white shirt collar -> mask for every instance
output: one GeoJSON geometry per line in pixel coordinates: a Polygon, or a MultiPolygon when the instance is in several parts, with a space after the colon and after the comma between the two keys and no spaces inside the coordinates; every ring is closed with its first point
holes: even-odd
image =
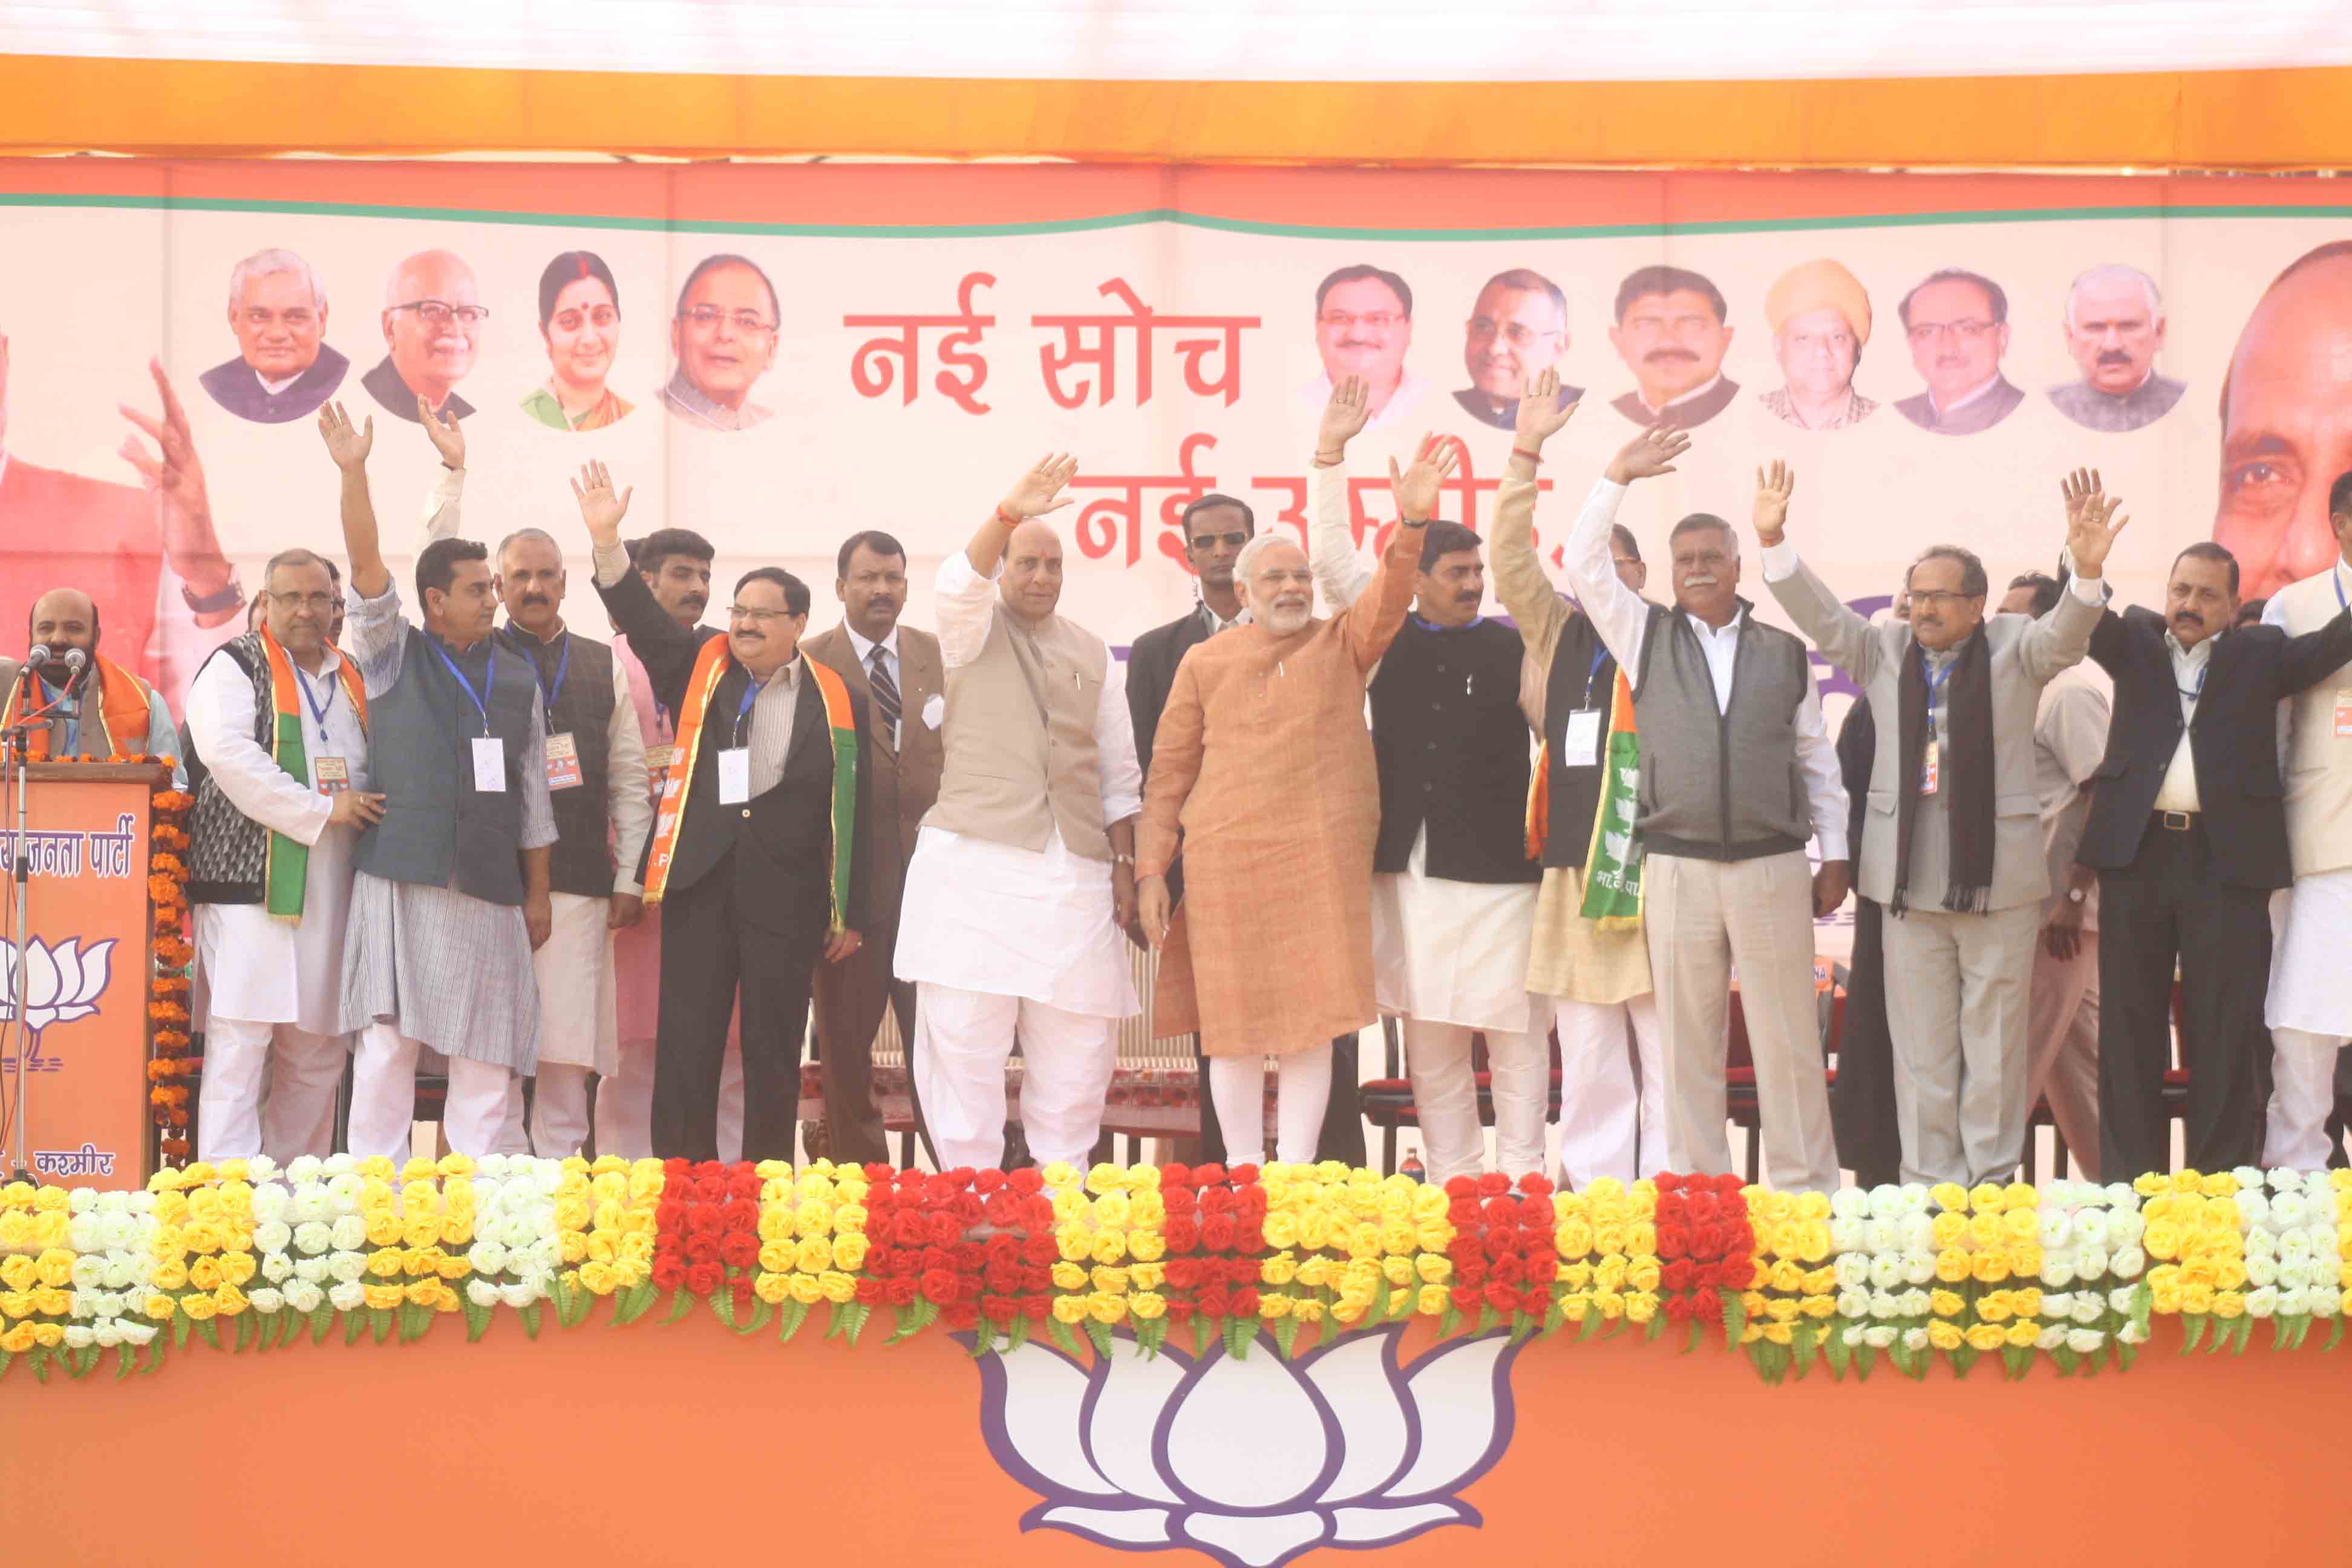
{"type": "Polygon", "coordinates": [[[1948,415],[1988,395],[2000,384],[2002,378],[2000,371],[1997,365],[1993,374],[1985,381],[1963,395],[1948,405],[1935,404],[1931,395],[1931,403],[1939,416],[1948,415]]]}
{"type": "Polygon", "coordinates": [[[256,371],[254,373],[257,381],[267,393],[274,395],[281,392],[299,379],[302,373],[299,372],[294,375],[273,381],[256,371]]]}
{"type": "Polygon", "coordinates": [[[877,643],[864,637],[845,621],[844,627],[852,642],[853,649],[861,666],[870,663],[873,649],[877,646],[884,648],[894,662],[899,656],[897,642],[898,626],[894,624],[888,635],[877,643]]]}
{"type": "MultiPolygon", "coordinates": [[[[1662,414],[1669,410],[1711,393],[1723,379],[1719,372],[1701,385],[1669,400],[1664,405],[1652,409],[1653,413],[1662,414]]],[[[1645,408],[1650,407],[1644,395],[1639,398],[1645,408]]]]}
{"type": "Polygon", "coordinates": [[[1719,638],[1736,636],[1743,622],[1746,613],[1745,608],[1735,605],[1735,615],[1719,629],[1709,626],[1703,619],[1687,611],[1682,612],[1692,627],[1702,638],[1719,638]]]}
{"type": "Polygon", "coordinates": [[[2192,669],[2205,663],[2210,658],[2216,637],[2208,636],[2192,647],[2183,647],[2173,632],[2168,627],[2163,635],[2166,646],[2176,666],[2192,669]]]}
{"type": "Polygon", "coordinates": [[[1253,624],[1254,619],[1247,605],[1241,606],[1230,621],[1222,617],[1202,599],[1196,600],[1196,613],[1202,619],[1211,635],[1239,626],[1253,624]]]}

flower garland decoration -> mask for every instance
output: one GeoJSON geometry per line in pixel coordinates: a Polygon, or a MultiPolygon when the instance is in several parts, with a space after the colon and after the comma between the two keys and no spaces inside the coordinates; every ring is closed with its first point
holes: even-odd
{"type": "Polygon", "coordinates": [[[2141,1243],[2146,1224],[2138,1195],[2131,1186],[2055,1181],[2041,1189],[2039,1240],[2043,1253],[2039,1305],[2042,1324],[2035,1347],[2053,1359],[2061,1375],[2095,1373],[2103,1357],[2126,1368],[2147,1336],[2142,1278],[2147,1263],[2141,1243]]]}
{"type": "Polygon", "coordinates": [[[1730,1175],[1684,1175],[1668,1173],[1654,1178],[1657,1255],[1663,1265],[1662,1283],[1678,1314],[1694,1324],[1693,1345],[1702,1326],[1720,1322],[1727,1344],[1748,1343],[1745,1294],[1753,1285],[1756,1236],[1740,1179],[1730,1175]]]}
{"type": "MultiPolygon", "coordinates": [[[[189,971],[193,957],[185,888],[190,873],[184,858],[190,844],[186,825],[194,796],[169,785],[152,794],[148,887],[153,938],[148,1010],[151,1056],[147,1065],[151,1117],[158,1130],[159,1151],[164,1162],[184,1161],[189,1154],[190,1092],[184,1080],[193,1074],[189,971]]],[[[112,761],[176,765],[170,757],[117,755],[112,761]]]]}
{"type": "Polygon", "coordinates": [[[1755,1240],[1749,1278],[1740,1301],[1744,1321],[1741,1339],[1766,1381],[1777,1382],[1791,1369],[1801,1378],[1816,1349],[1833,1341],[1832,1358],[1843,1348],[1828,1320],[1836,1313],[1839,1277],[1832,1259],[1831,1198],[1822,1193],[1789,1194],[1750,1186],[1741,1192],[1755,1240]]]}

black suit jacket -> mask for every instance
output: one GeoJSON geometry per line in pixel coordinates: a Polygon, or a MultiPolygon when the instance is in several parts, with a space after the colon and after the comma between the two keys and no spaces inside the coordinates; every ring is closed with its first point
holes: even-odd
{"type": "MultiPolygon", "coordinates": [[[[362,377],[362,384],[385,411],[412,424],[421,424],[416,409],[417,394],[403,381],[389,354],[362,377]]],[[[462,420],[476,412],[469,403],[453,391],[441,405],[440,412],[452,419],[462,420]]]]}
{"type": "Polygon", "coordinates": [[[226,410],[250,422],[288,423],[315,412],[338,389],[350,366],[346,356],[321,343],[316,360],[292,382],[275,394],[268,391],[242,358],[234,358],[202,374],[199,384],[226,410]]]}
{"type": "MultiPolygon", "coordinates": [[[[731,875],[738,916],[752,926],[793,935],[823,929],[829,913],[828,873],[834,756],[823,699],[803,672],[782,777],[775,786],[739,805],[719,800],[718,753],[727,743],[750,676],[730,658],[705,710],[705,732],[688,784],[667,891],[683,891],[715,875],[731,875]]],[[[694,664],[705,641],[723,635],[713,627],[682,628],[658,604],[637,573],[632,571],[599,591],[614,625],[644,665],[655,697],[672,711],[682,713],[694,664]]],[[[851,930],[868,930],[871,866],[861,842],[872,806],[869,767],[859,767],[855,787],[858,827],[836,848],[852,858],[845,923],[851,930]]],[[[854,689],[848,694],[860,742],[871,733],[865,699],[854,689]]]]}
{"type": "MultiPolygon", "coordinates": [[[[1198,604],[1183,616],[1139,636],[1129,653],[1126,688],[1139,768],[1148,781],[1156,730],[1171,689],[1176,671],[1188,650],[1211,637],[1198,604]]],[[[1167,877],[1171,905],[1181,897],[1183,884],[1181,857],[1171,865],[1167,877]]]]}
{"type": "MultiPolygon", "coordinates": [[[[2295,638],[2274,626],[2256,626],[2223,634],[2213,645],[2189,736],[2203,826],[2213,848],[2216,872],[2227,884],[2259,889],[2284,888],[2293,880],[2276,752],[2276,702],[2329,677],[2352,657],[2352,615],[2340,613],[2324,627],[2295,638]]],[[[2107,752],[2095,778],[2092,805],[2078,854],[2080,863],[2104,871],[2126,868],[2137,858],[2158,790],[2182,734],[2180,699],[2162,616],[2136,605],[2121,615],[2107,611],[2090,641],[2090,657],[2114,678],[2115,694],[2107,752]]]]}

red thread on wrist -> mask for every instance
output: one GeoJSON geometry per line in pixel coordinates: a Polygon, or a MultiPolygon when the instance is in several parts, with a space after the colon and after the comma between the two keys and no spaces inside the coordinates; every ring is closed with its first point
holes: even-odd
{"type": "Polygon", "coordinates": [[[1012,515],[1000,504],[995,510],[995,517],[1009,527],[1017,527],[1022,520],[1012,515]]]}
{"type": "Polygon", "coordinates": [[[1530,463],[1539,465],[1543,460],[1540,453],[1514,446],[1513,456],[1527,458],[1530,463]]]}

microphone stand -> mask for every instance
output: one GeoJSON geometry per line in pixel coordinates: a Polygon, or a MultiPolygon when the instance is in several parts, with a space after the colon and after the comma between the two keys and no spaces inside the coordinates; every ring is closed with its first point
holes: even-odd
{"type": "MultiPolygon", "coordinates": [[[[0,1026],[0,1054],[12,1035],[17,1043],[15,1077],[7,1121],[14,1133],[11,1180],[20,1183],[33,1180],[27,1155],[26,1090],[31,1071],[30,1043],[34,1037],[25,1022],[29,940],[27,805],[30,732],[52,727],[51,704],[0,730],[0,767],[15,798],[15,834],[11,864],[14,965],[11,1005],[5,1024],[0,1026]]],[[[29,658],[19,671],[17,689],[37,688],[37,664],[29,658]]]]}

